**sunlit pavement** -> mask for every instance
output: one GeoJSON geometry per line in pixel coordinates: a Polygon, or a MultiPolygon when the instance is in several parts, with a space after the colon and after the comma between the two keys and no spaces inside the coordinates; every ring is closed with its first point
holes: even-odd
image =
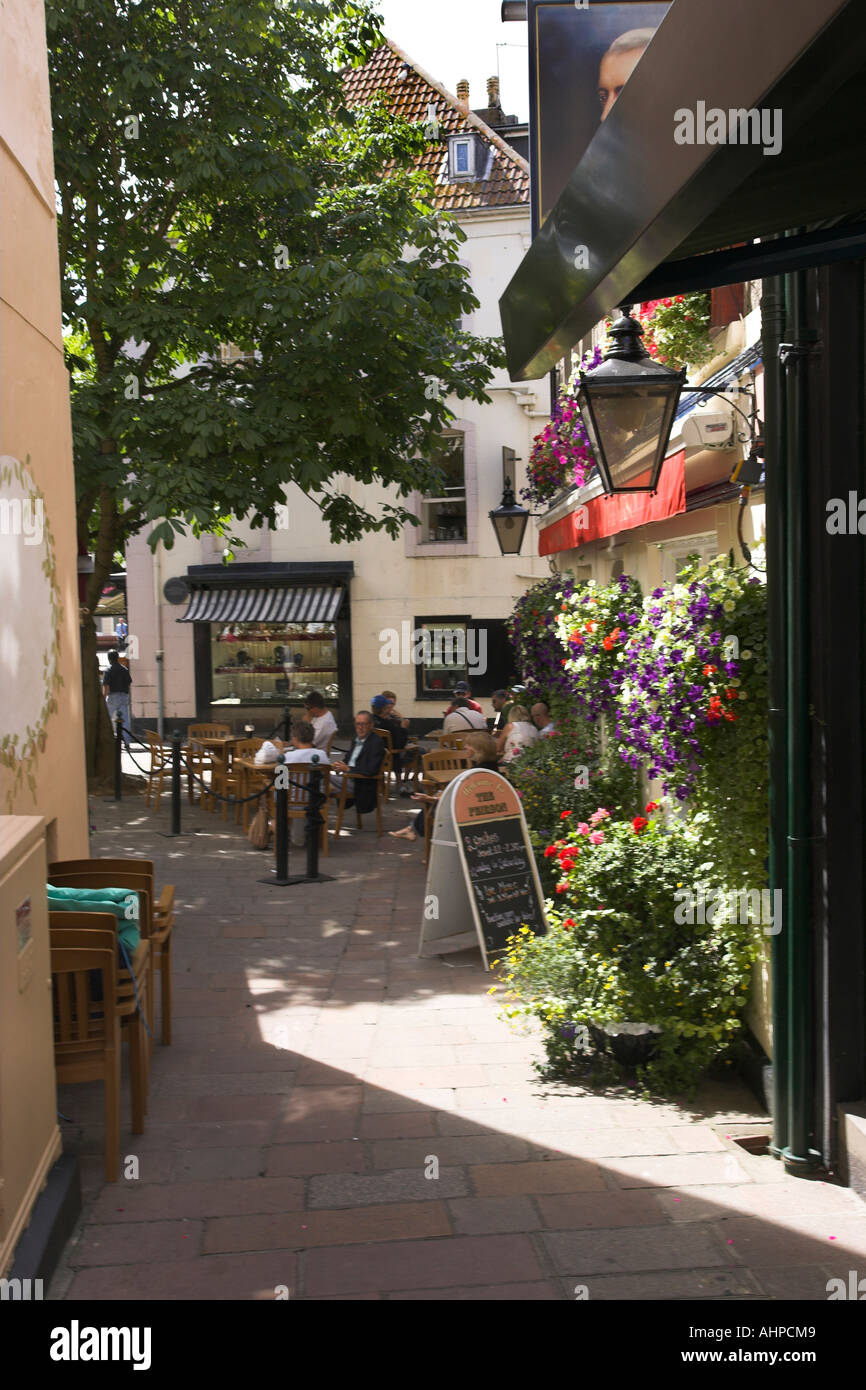
{"type": "MultiPolygon", "coordinates": [[[[104,1182],[101,1085],[64,1087],[59,1100],[66,1139],[81,1137],[85,1214],[49,1292],[53,1299],[682,1299],[827,1299],[827,1280],[866,1267],[866,1206],[833,1182],[789,1178],[776,1160],[744,1151],[735,1139],[769,1133],[767,1118],[740,1084],[707,1086],[688,1108],[538,1083],[532,1069],[539,1043],[510,1030],[475,952],[427,962],[416,958],[425,886],[421,847],[376,836],[373,816],[359,832],[352,825],[320,865],[335,881],[280,888],[267,882],[273,856],[252,850],[240,828],[183,801],[183,837],[169,839],[169,802],[155,815],[134,795],[117,804],[91,798],[92,854],[154,858],[158,884],[176,884],[174,1043],[154,1050],[146,1134],[131,1136],[127,1087],[122,1108],[122,1171],[137,1175],[104,1182]]],[[[391,800],[385,828],[405,824],[413,803],[391,800]]],[[[303,872],[295,850],[290,872],[303,872]]]]}

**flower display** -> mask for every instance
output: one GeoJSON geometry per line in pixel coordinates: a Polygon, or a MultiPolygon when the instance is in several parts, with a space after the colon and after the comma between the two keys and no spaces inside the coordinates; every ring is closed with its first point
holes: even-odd
{"type": "Polygon", "coordinates": [[[628,641],[630,632],[640,621],[642,591],[636,581],[625,574],[603,586],[590,581],[574,589],[561,607],[555,624],[561,645],[567,653],[564,669],[570,678],[573,695],[578,711],[591,721],[612,710],[623,672],[619,658],[628,641]]]}
{"type": "MultiPolygon", "coordinates": [[[[528,487],[522,490],[521,497],[530,503],[543,504],[550,501],[565,488],[582,486],[594,463],[594,456],[577,404],[572,383],[561,387],[551,421],[534,439],[527,468],[528,487]]],[[[580,367],[586,371],[598,366],[602,359],[602,351],[599,347],[584,355],[580,367]]]]}
{"type": "Polygon", "coordinates": [[[678,369],[687,365],[694,370],[704,365],[712,359],[714,350],[710,334],[710,295],[705,291],[650,301],[641,305],[636,315],[644,330],[644,346],[653,359],[667,366],[678,369]]]}

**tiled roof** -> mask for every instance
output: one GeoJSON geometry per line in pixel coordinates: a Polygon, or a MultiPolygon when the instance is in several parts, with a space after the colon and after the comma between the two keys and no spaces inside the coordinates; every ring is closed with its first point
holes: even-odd
{"type": "Polygon", "coordinates": [[[529,164],[462,102],[416,64],[391,41],[387,39],[363,67],[345,70],[344,79],[347,106],[357,108],[371,102],[378,93],[384,93],[393,111],[412,123],[426,123],[430,104],[435,105],[441,136],[429,144],[429,150],[417,163],[432,176],[436,186],[434,201],[438,209],[457,212],[468,209],[529,205],[529,164]],[[487,178],[481,181],[452,183],[447,181],[447,135],[478,132],[494,153],[487,178]]]}

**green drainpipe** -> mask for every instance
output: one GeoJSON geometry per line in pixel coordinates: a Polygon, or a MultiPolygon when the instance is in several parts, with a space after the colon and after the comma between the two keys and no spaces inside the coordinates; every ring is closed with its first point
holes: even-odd
{"type": "MultiPolygon", "coordinates": [[[[769,855],[769,888],[784,890],[787,856],[786,753],[785,727],[786,647],[786,490],[786,436],[782,373],[778,349],[786,330],[785,286],[781,276],[763,280],[761,302],[764,377],[764,435],[766,443],[766,546],[768,626],[769,855]]],[[[772,1109],[774,1125],[772,1151],[779,1155],[788,1143],[788,999],[787,992],[788,924],[783,911],[783,931],[770,939],[773,1040],[773,1090],[772,1109]]]]}
{"type": "Polygon", "coordinates": [[[781,1152],[787,1169],[799,1172],[815,1163],[809,1144],[813,1123],[812,1037],[814,1029],[811,962],[810,681],[810,564],[808,473],[808,382],[806,272],[798,271],[789,276],[793,348],[785,358],[789,453],[787,479],[787,633],[787,753],[788,851],[782,934],[787,933],[788,1114],[787,1140],[781,1152]]]}

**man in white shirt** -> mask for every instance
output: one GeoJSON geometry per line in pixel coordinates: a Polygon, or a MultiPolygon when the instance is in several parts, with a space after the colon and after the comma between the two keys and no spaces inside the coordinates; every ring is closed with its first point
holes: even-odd
{"type": "Polygon", "coordinates": [[[487,731],[487,721],[483,714],[470,707],[468,701],[462,697],[454,698],[452,712],[446,715],[443,726],[443,730],[446,734],[455,733],[464,733],[470,730],[478,730],[487,731]]]}
{"type": "MultiPolygon", "coordinates": [[[[314,763],[323,768],[331,765],[327,753],[314,747],[313,740],[314,732],[311,722],[301,721],[292,726],[292,745],[284,744],[279,740],[266,742],[256,755],[255,762],[260,765],[274,763],[280,755],[282,763],[290,767],[299,764],[310,765],[314,763]],[[274,750],[275,756],[270,756],[270,750],[274,750]]],[[[290,817],[291,842],[296,847],[303,847],[305,840],[305,818],[295,815],[290,817]]],[[[300,805],[307,807],[308,795],[305,789],[289,780],[287,789],[290,806],[294,809],[300,805]]],[[[286,775],[292,779],[291,771],[286,775]]]]}
{"type": "Polygon", "coordinates": [[[326,708],[322,695],[318,692],[310,692],[304,701],[308,719],[314,730],[314,746],[318,749],[327,749],[329,741],[337,729],[337,724],[332,712],[326,708]]]}

